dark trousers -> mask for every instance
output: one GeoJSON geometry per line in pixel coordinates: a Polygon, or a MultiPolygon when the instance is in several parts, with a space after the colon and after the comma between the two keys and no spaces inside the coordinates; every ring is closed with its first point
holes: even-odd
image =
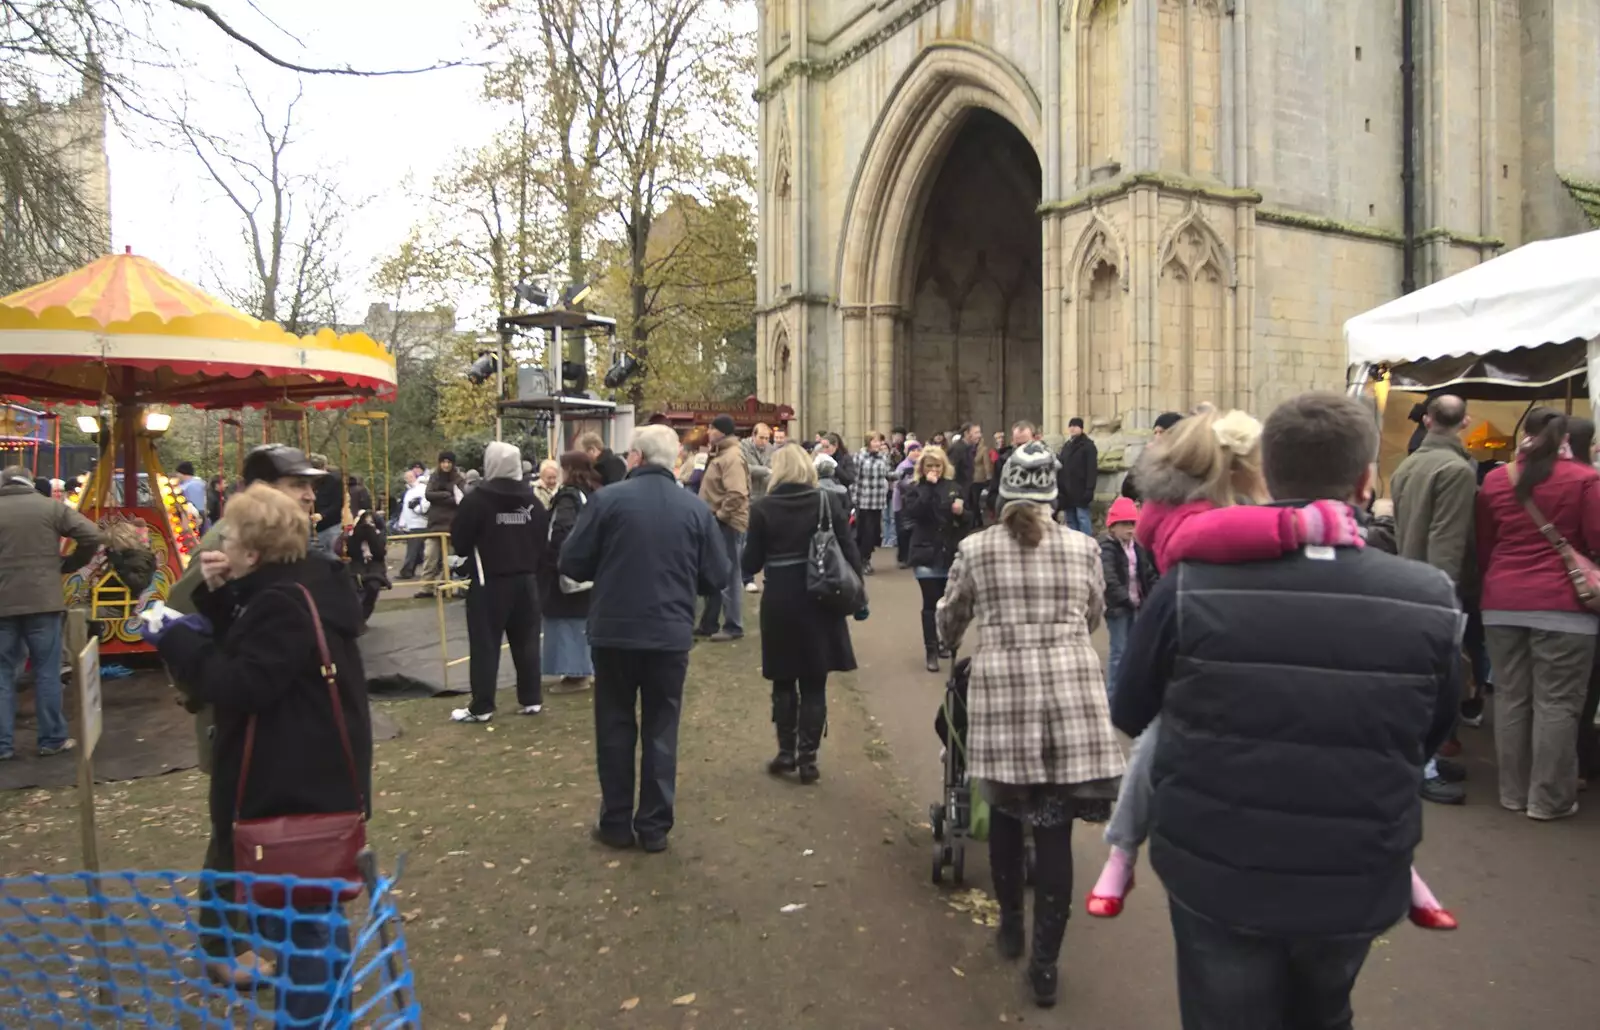
{"type": "MultiPolygon", "coordinates": [[[[234,895],[234,884],[230,878],[214,883],[202,878],[198,888],[200,905],[198,910],[199,944],[206,955],[214,959],[225,959],[251,950],[248,939],[239,936],[248,933],[243,912],[230,908],[229,903],[234,895]]],[[[234,858],[231,839],[221,837],[214,831],[208,845],[202,868],[226,875],[234,872],[234,858]]]]}
{"type": "Polygon", "coordinates": [[[921,613],[924,642],[926,648],[933,649],[939,646],[936,624],[936,609],[938,601],[943,597],[948,583],[947,578],[923,578],[917,580],[923,601],[921,613]]]}
{"type": "Polygon", "coordinates": [[[705,598],[698,630],[702,635],[709,636],[719,631],[719,622],[723,630],[734,636],[742,636],[744,632],[742,613],[743,592],[742,563],[743,533],[718,520],[717,525],[724,549],[727,563],[724,590],[705,598]]]}
{"type": "Polygon", "coordinates": [[[899,565],[904,566],[909,564],[912,528],[910,523],[901,513],[895,513],[897,529],[897,561],[899,565]]]}
{"type": "Polygon", "coordinates": [[[814,763],[825,732],[827,711],[826,696],[827,675],[772,680],[773,717],[778,733],[781,753],[801,756],[801,760],[814,763]]]}
{"type": "Polygon", "coordinates": [[[870,563],[874,551],[883,544],[883,511],[876,509],[863,509],[857,508],[855,530],[857,544],[863,563],[870,563]]]}
{"type": "Polygon", "coordinates": [[[424,558],[426,540],[419,538],[406,540],[405,557],[401,566],[400,579],[410,579],[415,575],[424,558]]]}
{"type": "Polygon", "coordinates": [[[672,830],[678,732],[689,653],[595,647],[592,651],[595,674],[594,698],[597,762],[602,798],[599,823],[602,833],[619,838],[631,831],[642,837],[661,836],[672,830]],[[634,804],[634,755],[643,725],[637,811],[634,804]]]}
{"type": "Polygon", "coordinates": [[[528,574],[489,578],[483,584],[474,580],[469,587],[466,599],[466,617],[470,650],[469,676],[472,694],[470,709],[475,716],[494,712],[502,638],[508,642],[517,678],[517,698],[520,706],[542,704],[540,652],[540,614],[535,576],[528,574]]]}
{"type": "MultiPolygon", "coordinates": [[[[1032,962],[1042,967],[1056,965],[1070,912],[1073,884],[1072,823],[1070,818],[1064,825],[1032,828],[1036,849],[1032,962]]],[[[1024,826],[1020,820],[996,808],[991,808],[990,847],[991,871],[998,903],[1003,914],[1020,919],[1024,908],[1026,855],[1024,826]]]]}
{"type": "Polygon", "coordinates": [[[1287,938],[1247,934],[1197,915],[1174,900],[1169,903],[1176,947],[1180,1009],[1183,1030],[1349,1030],[1353,1024],[1350,994],[1372,944],[1373,937],[1287,938]]]}

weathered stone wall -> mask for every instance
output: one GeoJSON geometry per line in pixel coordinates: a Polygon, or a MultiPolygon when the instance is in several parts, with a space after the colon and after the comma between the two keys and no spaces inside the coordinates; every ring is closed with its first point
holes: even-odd
{"type": "MultiPolygon", "coordinates": [[[[1058,4],[971,0],[766,0],[763,30],[761,391],[798,407],[804,425],[856,433],[897,421],[1011,420],[1016,374],[1042,384],[1033,416],[1058,433],[1075,413],[1091,418],[1108,434],[1143,431],[1158,412],[1209,399],[1263,410],[1299,389],[1339,387],[1345,374],[1342,321],[1398,294],[1402,278],[1400,5],[1330,0],[1086,0],[1058,4]],[[995,206],[985,191],[937,206],[944,226],[920,217],[965,111],[977,106],[1005,116],[1030,142],[1042,169],[1038,304],[1028,313],[975,285],[955,305],[949,284],[970,277],[985,243],[954,226],[995,206]],[[1002,345],[993,327],[1023,317],[1043,327],[1040,347],[1002,345]],[[938,238],[937,276],[925,258],[938,238]],[[1007,401],[996,398],[1003,363],[1007,401]]],[[[1600,4],[1592,0],[1420,0],[1418,26],[1418,284],[1466,268],[1506,246],[1588,227],[1561,176],[1600,181],[1600,4]]]]}

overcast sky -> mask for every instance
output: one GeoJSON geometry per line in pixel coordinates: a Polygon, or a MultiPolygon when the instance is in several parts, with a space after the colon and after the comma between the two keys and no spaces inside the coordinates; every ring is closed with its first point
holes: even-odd
{"type": "MultiPolygon", "coordinates": [[[[357,79],[339,76],[305,76],[305,96],[297,108],[300,140],[289,155],[298,169],[322,169],[338,178],[344,198],[367,201],[350,219],[345,238],[347,283],[342,319],[360,322],[373,295],[368,282],[376,260],[391,252],[425,211],[406,183],[422,188],[463,148],[482,144],[498,123],[493,108],[480,98],[482,69],[468,67],[415,76],[357,79]]],[[[378,69],[425,66],[441,61],[483,58],[483,44],[474,37],[478,11],[473,0],[255,0],[281,29],[257,12],[249,0],[214,0],[215,6],[238,27],[281,56],[310,65],[333,64],[378,69]]],[[[244,252],[238,238],[239,215],[210,182],[194,155],[152,143],[149,123],[130,119],[109,141],[114,247],[126,247],[205,287],[240,278],[244,252]]],[[[279,110],[293,95],[297,77],[277,70],[196,17],[171,11],[161,36],[189,65],[179,72],[141,72],[141,89],[157,103],[189,95],[198,121],[212,132],[247,132],[255,116],[239,87],[239,72],[264,102],[279,110]]]]}

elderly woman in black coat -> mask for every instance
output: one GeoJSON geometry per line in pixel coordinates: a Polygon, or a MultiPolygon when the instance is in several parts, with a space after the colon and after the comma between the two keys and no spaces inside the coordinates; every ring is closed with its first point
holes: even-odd
{"type": "MultiPolygon", "coordinates": [[[[178,681],[216,711],[209,812],[224,871],[231,871],[234,823],[267,817],[356,812],[370,814],[372,739],[365,678],[357,640],[363,621],[359,603],[337,562],[309,552],[307,515],[295,501],[268,485],[257,484],[231,497],[221,526],[222,549],[199,554],[204,582],[194,593],[195,612],[148,634],[178,681]],[[337,711],[323,674],[317,627],[320,622],[336,677],[337,711]],[[253,723],[253,739],[246,768],[246,740],[253,723]]],[[[330,944],[341,955],[349,952],[348,932],[339,919],[289,919],[262,913],[255,927],[269,943],[293,942],[284,982],[276,984],[280,1008],[294,1020],[320,1019],[335,1002],[331,990],[341,977],[344,962],[327,958],[330,944]]],[[[270,975],[257,960],[253,972],[270,975]]]]}
{"type": "Polygon", "coordinates": [[[547,558],[540,568],[539,579],[544,627],[544,645],[541,653],[542,675],[562,677],[556,692],[572,692],[585,690],[594,674],[586,627],[592,590],[567,579],[565,589],[555,561],[563,544],[601,483],[600,476],[586,451],[574,450],[560,457],[561,486],[551,495],[547,558]]]}
{"type": "Polygon", "coordinates": [[[752,505],[743,556],[743,572],[747,576],[766,570],[760,613],[763,675],[773,683],[773,717],[780,751],[767,767],[774,776],[797,771],[801,783],[812,784],[820,777],[816,760],[826,721],[826,683],[829,673],[855,670],[856,663],[845,617],[828,613],[805,589],[809,546],[827,508],[842,554],[859,575],[863,564],[850,529],[846,501],[838,495],[819,491],[814,462],[801,448],[790,443],[771,455],[767,496],[752,505]]]}

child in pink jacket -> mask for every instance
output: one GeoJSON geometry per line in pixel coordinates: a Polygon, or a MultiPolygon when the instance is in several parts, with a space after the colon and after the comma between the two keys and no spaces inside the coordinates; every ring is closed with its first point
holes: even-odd
{"type": "MultiPolygon", "coordinates": [[[[1261,423],[1243,412],[1203,410],[1180,423],[1140,461],[1136,479],[1144,499],[1135,538],[1154,554],[1159,571],[1186,560],[1223,564],[1273,559],[1308,545],[1363,547],[1362,529],[1347,505],[1323,500],[1298,508],[1258,506],[1268,499],[1260,465],[1261,423]]],[[[1132,889],[1138,851],[1148,835],[1151,795],[1150,768],[1159,731],[1159,717],[1136,740],[1105,837],[1112,851],[1085,904],[1089,915],[1108,919],[1121,913],[1126,895],[1132,889]]],[[[1452,930],[1457,925],[1413,868],[1410,921],[1425,929],[1452,930]]]]}

